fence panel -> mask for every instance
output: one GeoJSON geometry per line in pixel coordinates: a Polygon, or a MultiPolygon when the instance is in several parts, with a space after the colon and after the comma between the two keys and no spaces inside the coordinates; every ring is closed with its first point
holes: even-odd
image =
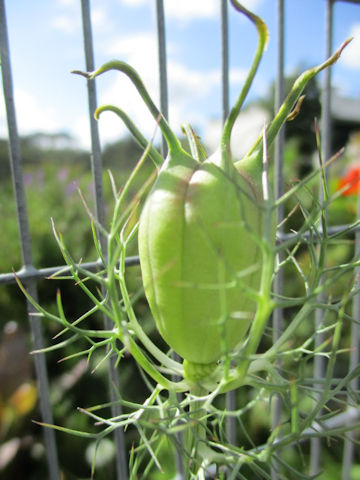
{"type": "MultiPolygon", "coordinates": [[[[0,41],[2,80],[5,100],[8,128],[11,167],[16,203],[22,259],[22,267],[16,274],[23,281],[33,297],[37,299],[37,284],[41,279],[54,273],[64,266],[38,269],[34,267],[24,186],[20,144],[17,128],[10,57],[4,0],[0,0],[0,41]]],[[[95,196],[95,209],[98,222],[103,225],[105,221],[105,209],[102,179],[102,159],[99,132],[93,113],[97,105],[95,81],[87,81],[88,92],[89,122],[91,142],[91,166],[95,196]]],[[[164,116],[168,119],[168,91],[165,24],[164,5],[163,0],[156,0],[156,11],[159,65],[160,109],[164,116]]],[[[227,0],[219,0],[219,16],[221,20],[221,32],[222,112],[223,122],[226,118],[229,111],[229,47],[228,4],[227,0]]],[[[277,13],[277,67],[275,105],[276,111],[284,99],[284,30],[286,26],[285,10],[286,0],[278,0],[274,3],[277,13]]],[[[325,160],[331,156],[330,140],[331,136],[331,68],[325,71],[322,90],[322,155],[325,160]]],[[[48,379],[44,354],[36,354],[34,358],[42,420],[46,423],[53,423],[50,403],[48,379]]],[[[85,63],[87,71],[95,70],[90,8],[90,0],[81,0],[85,63]]],[[[54,430],[45,428],[44,437],[50,480],[60,480],[60,472],[54,430]]],[[[284,189],[283,161],[285,132],[283,128],[275,143],[275,182],[274,189],[276,197],[280,197],[284,189]]],[[[128,479],[127,464],[123,431],[116,428],[115,433],[117,479],[128,479]]],[[[336,0],[323,0],[325,17],[325,56],[329,57],[332,51],[333,25],[333,8],[336,0]]],[[[33,307],[28,304],[29,323],[33,339],[34,349],[39,350],[44,346],[39,318],[35,316],[33,307]]],[[[350,434],[344,443],[343,480],[350,480],[350,471],[354,456],[354,437],[350,434]]],[[[116,358],[110,356],[109,367],[109,400],[115,403],[121,372],[115,368],[116,358]]],[[[359,325],[353,321],[352,332],[352,347],[350,355],[350,369],[359,364],[359,325]]],[[[321,467],[321,441],[314,438],[311,442],[311,473],[316,475],[321,467]]],[[[351,403],[350,398],[348,411],[330,420],[333,424],[345,422],[350,423],[359,417],[359,412],[351,403]]],[[[274,341],[278,339],[282,329],[283,317],[281,309],[277,311],[273,319],[273,335],[274,341]]],[[[322,378],[324,370],[324,359],[318,355],[315,360],[314,371],[314,378],[322,378]]],[[[275,398],[273,412],[273,427],[279,423],[281,412],[281,403],[275,398]]],[[[0,272],[0,284],[14,283],[14,274],[10,272],[0,272]]],[[[235,420],[228,420],[227,433],[230,440],[235,441],[236,435],[235,420]]],[[[231,410],[236,409],[236,395],[232,393],[227,395],[227,407],[231,410]]],[[[353,303],[354,317],[358,319],[360,311],[360,298],[358,294],[353,303]]],[[[280,274],[276,279],[274,288],[276,293],[282,294],[283,280],[280,274]]],[[[100,265],[99,261],[85,264],[84,268],[96,270],[100,265]]],[[[121,407],[114,405],[111,412],[114,417],[121,415],[121,407]]],[[[129,257],[126,264],[130,266],[138,263],[138,257],[129,257]]],[[[360,253],[360,233],[356,232],[356,250],[360,253]]],[[[338,4],[348,2],[360,5],[360,0],[337,0],[338,4]]],[[[103,250],[106,253],[106,239],[99,233],[103,250]]],[[[359,389],[358,380],[354,379],[352,385],[353,390],[359,389]]],[[[283,211],[278,211],[278,223],[283,219],[283,211]]],[[[110,329],[109,320],[104,319],[106,329],[110,329]]],[[[162,152],[166,155],[166,143],[162,144],[162,152]]],[[[274,480],[278,478],[274,468],[272,475],[274,480]]],[[[319,317],[317,321],[319,326],[323,318],[319,317]]],[[[319,345],[322,341],[321,335],[317,340],[319,345]]]]}
{"type": "MultiPolygon", "coordinates": [[[[32,251],[24,186],[21,157],[20,144],[17,127],[10,59],[4,0],[0,0],[0,48],[2,77],[9,134],[9,149],[14,190],[16,200],[18,224],[22,258],[22,272],[29,276],[25,284],[33,298],[37,300],[37,291],[36,282],[31,278],[35,269],[33,265],[32,251]]],[[[53,424],[50,400],[46,363],[44,354],[39,354],[34,357],[35,368],[39,394],[40,406],[43,422],[53,424]]],[[[44,428],[44,441],[46,449],[50,480],[59,480],[59,470],[54,430],[44,428]]],[[[33,315],[34,309],[28,302],[27,306],[34,349],[41,350],[44,345],[41,328],[40,319],[33,315]]]]}

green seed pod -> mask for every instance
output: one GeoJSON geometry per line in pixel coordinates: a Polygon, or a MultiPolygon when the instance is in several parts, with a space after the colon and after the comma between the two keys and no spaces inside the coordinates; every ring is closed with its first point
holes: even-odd
{"type": "Polygon", "coordinates": [[[268,37],[264,22],[241,5],[236,0],[232,0],[233,7],[247,16],[257,27],[259,38],[258,47],[244,87],[226,122],[219,151],[203,162],[194,159],[178,148],[174,151],[168,141],[171,156],[165,163],[144,206],[139,225],[139,253],[145,292],[159,332],[170,346],[184,358],[184,375],[190,380],[196,382],[209,375],[219,359],[243,340],[256,310],[256,302],[254,292],[258,292],[261,272],[261,252],[257,242],[262,236],[263,214],[260,206],[262,195],[258,157],[234,168],[230,152],[230,137],[233,126],[255,74],[268,37]]]}
{"type": "Polygon", "coordinates": [[[146,201],[140,218],[139,231],[139,253],[145,292],[158,329],[165,341],[180,355],[189,362],[199,364],[213,364],[243,340],[256,308],[256,303],[249,293],[248,289],[258,290],[261,265],[260,250],[255,239],[261,237],[262,219],[258,203],[262,197],[260,189],[237,171],[231,161],[222,161],[220,154],[215,154],[203,163],[198,162],[184,152],[179,152],[165,163],[146,201]]]}
{"type": "MultiPolygon", "coordinates": [[[[251,20],[258,30],[258,45],[253,62],[240,94],[225,123],[218,152],[202,162],[197,154],[197,140],[191,129],[185,127],[193,141],[191,145],[195,159],[183,150],[176,136],[153,102],[137,72],[129,65],[120,61],[110,61],[94,72],[75,72],[92,79],[108,70],[117,70],[128,76],[139,92],[159,126],[169,148],[169,156],[162,166],[157,179],[145,203],[139,222],[139,253],[145,293],[160,333],[171,348],[184,358],[184,374],[187,379],[196,383],[209,376],[220,358],[242,342],[256,311],[260,282],[262,258],[259,241],[264,241],[270,249],[274,239],[269,212],[268,186],[266,181],[266,210],[262,203],[262,166],[265,143],[261,135],[245,157],[234,162],[230,152],[230,137],[235,123],[255,75],[268,38],[267,28],[263,21],[235,0],[231,0],[233,7],[251,20]]],[[[308,81],[322,70],[334,63],[350,40],[347,40],[330,58],[320,65],[304,72],[296,81],[275,117],[266,128],[266,144],[271,145],[284,122],[297,111],[296,104],[308,81]]],[[[122,111],[112,106],[105,106],[97,112],[110,109],[120,116],[140,144],[144,146],[146,141],[122,111]]],[[[248,344],[254,353],[260,340],[264,325],[258,332],[256,320],[248,344]]],[[[149,148],[149,155],[157,166],[163,163],[155,149],[149,148]]]]}

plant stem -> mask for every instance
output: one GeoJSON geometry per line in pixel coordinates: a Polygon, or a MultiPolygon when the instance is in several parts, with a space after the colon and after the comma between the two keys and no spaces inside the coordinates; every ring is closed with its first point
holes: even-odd
{"type": "Polygon", "coordinates": [[[222,155],[228,156],[230,149],[230,138],[233,127],[253,81],[268,40],[268,31],[266,26],[262,19],[251,12],[238,3],[236,0],[232,0],[231,2],[234,8],[248,17],[256,26],[258,34],[258,46],[249,72],[239,96],[226,121],[224,127],[221,140],[221,145],[222,155]]]}
{"type": "MultiPolygon", "coordinates": [[[[185,436],[185,447],[187,454],[189,457],[189,462],[185,467],[186,475],[186,479],[197,478],[203,466],[203,462],[204,460],[199,450],[199,443],[206,441],[206,421],[204,405],[204,400],[195,398],[190,403],[189,409],[190,423],[189,427],[186,431],[185,436]]],[[[195,397],[200,397],[205,393],[203,388],[199,384],[194,384],[190,389],[190,394],[195,397]]]]}

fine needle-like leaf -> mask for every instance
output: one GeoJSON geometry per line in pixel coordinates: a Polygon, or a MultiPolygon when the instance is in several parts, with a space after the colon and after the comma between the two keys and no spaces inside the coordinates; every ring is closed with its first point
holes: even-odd
{"type": "Polygon", "coordinates": [[[31,351],[30,354],[46,353],[57,350],[62,349],[73,343],[79,339],[79,334],[74,334],[69,338],[63,341],[51,346],[36,350],[31,351]]]}
{"type": "Polygon", "coordinates": [[[51,428],[59,431],[65,433],[71,434],[79,437],[91,439],[96,439],[98,435],[98,434],[95,433],[85,432],[81,430],[69,429],[71,428],[63,427],[58,425],[41,422],[33,420],[31,421],[36,424],[45,427],[51,428]]]}
{"type": "MultiPolygon", "coordinates": [[[[75,326],[82,322],[82,321],[86,319],[92,315],[99,311],[99,309],[97,305],[95,305],[95,306],[82,315],[77,319],[72,322],[72,325],[75,326]]],[[[56,334],[53,338],[53,340],[56,339],[65,333],[69,331],[69,330],[67,327],[56,334]]],[[[106,302],[106,299],[105,299],[101,302],[104,303],[106,302]]]]}
{"type": "Polygon", "coordinates": [[[87,214],[91,221],[91,222],[95,224],[97,229],[100,231],[105,238],[109,235],[105,228],[103,224],[101,224],[96,216],[91,210],[80,188],[77,188],[78,193],[83,204],[87,214]]]}
{"type": "MultiPolygon", "coordinates": [[[[60,319],[64,326],[65,326],[70,330],[83,336],[86,336],[102,338],[112,338],[117,335],[115,331],[111,330],[99,330],[87,329],[79,328],[75,326],[68,321],[64,312],[62,302],[60,290],[57,290],[57,305],[60,319]]],[[[121,336],[121,334],[119,331],[118,335],[121,336]]]]}

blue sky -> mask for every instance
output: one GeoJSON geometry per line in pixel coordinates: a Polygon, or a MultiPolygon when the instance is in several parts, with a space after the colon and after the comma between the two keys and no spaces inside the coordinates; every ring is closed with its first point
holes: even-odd
{"type": "MultiPolygon", "coordinates": [[[[6,5],[19,133],[67,131],[76,137],[83,147],[89,144],[86,87],[84,79],[70,74],[71,69],[84,69],[80,0],[5,0],[6,5]]],[[[183,121],[188,121],[202,132],[206,132],[209,120],[221,117],[220,73],[219,0],[165,0],[169,78],[170,122],[175,129],[183,121]]],[[[153,96],[157,100],[157,74],[156,30],[154,0],[91,0],[96,66],[110,59],[117,58],[127,61],[137,68],[153,96]]],[[[305,68],[322,62],[325,54],[324,39],[324,16],[325,0],[286,0],[286,25],[286,71],[290,73],[300,66],[305,68]]],[[[350,36],[356,37],[333,70],[334,83],[342,96],[360,96],[360,6],[338,1],[334,8],[334,49],[350,36]]],[[[256,47],[256,33],[252,24],[229,6],[230,28],[231,99],[235,100],[256,47]]],[[[114,103],[125,109],[143,132],[150,136],[155,125],[128,80],[113,72],[97,79],[98,103],[114,103]]],[[[270,32],[270,42],[251,92],[250,100],[266,95],[276,70],[276,0],[245,0],[244,4],[250,7],[266,21],[270,32]]],[[[99,121],[102,143],[119,139],[125,132],[123,125],[108,113],[99,121]]],[[[0,103],[0,136],[6,135],[3,103],[0,103]]]]}

